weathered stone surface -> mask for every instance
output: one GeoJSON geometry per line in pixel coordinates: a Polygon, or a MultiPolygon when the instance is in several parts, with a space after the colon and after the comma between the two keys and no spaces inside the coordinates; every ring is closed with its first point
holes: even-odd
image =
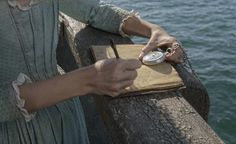
{"type": "MultiPolygon", "coordinates": [[[[138,144],[177,143],[216,144],[223,143],[222,141],[208,125],[203,119],[207,120],[207,118],[209,107],[209,99],[206,91],[199,80],[191,73],[190,73],[181,65],[176,65],[175,67],[184,81],[187,87],[186,89],[182,90],[130,97],[114,98],[103,96],[91,95],[87,95],[81,98],[85,112],[88,130],[91,143],[95,143],[138,144]]],[[[62,19],[64,24],[62,29],[61,38],[58,50],[58,62],[67,72],[76,68],[89,65],[93,63],[89,49],[93,45],[100,45],[109,44],[109,39],[112,38],[117,43],[133,43],[128,39],[122,38],[119,36],[100,31],[84,25],[62,14],[62,19]],[[73,54],[75,60],[71,59],[73,54]]]]}

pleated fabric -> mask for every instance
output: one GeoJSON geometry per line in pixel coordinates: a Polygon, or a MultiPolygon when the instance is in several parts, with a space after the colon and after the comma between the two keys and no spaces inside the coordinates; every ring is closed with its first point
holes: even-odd
{"type": "Polygon", "coordinates": [[[83,111],[79,98],[71,99],[50,107],[38,111],[35,117],[27,123],[14,102],[16,102],[11,84],[17,77],[19,73],[23,73],[30,77],[34,81],[45,80],[58,75],[56,57],[56,50],[58,39],[58,18],[59,6],[57,0],[48,0],[39,5],[35,5],[30,9],[26,11],[23,11],[15,7],[9,7],[6,1],[0,1],[0,52],[0,144],[63,144],[85,144],[89,143],[83,111]]]}

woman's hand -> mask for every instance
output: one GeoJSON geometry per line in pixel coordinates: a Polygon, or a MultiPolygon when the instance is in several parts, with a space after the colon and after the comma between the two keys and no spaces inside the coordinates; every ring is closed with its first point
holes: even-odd
{"type": "Polygon", "coordinates": [[[47,80],[40,81],[28,84],[25,84],[19,87],[21,98],[25,100],[25,108],[30,113],[38,110],[55,104],[60,102],[77,96],[81,96],[89,93],[93,93],[105,95],[116,96],[120,94],[124,89],[132,84],[137,75],[136,69],[141,68],[141,61],[134,59],[127,60],[117,59],[109,59],[103,60],[97,62],[93,65],[72,71],[62,75],[59,75],[51,79],[47,80]]]}
{"type": "Polygon", "coordinates": [[[171,50],[165,53],[166,59],[168,61],[179,63],[183,62],[183,51],[180,44],[175,38],[167,34],[167,33],[164,29],[159,26],[155,24],[150,23],[142,19],[137,17],[134,15],[133,15],[123,22],[122,28],[123,32],[129,35],[134,35],[144,37],[146,37],[150,39],[146,46],[143,48],[139,56],[139,59],[142,59],[145,54],[158,48],[165,50],[168,48],[171,48],[171,50]]]}
{"type": "Polygon", "coordinates": [[[183,51],[181,46],[176,39],[176,38],[173,37],[168,35],[169,34],[164,33],[160,35],[160,32],[157,32],[153,31],[149,41],[145,47],[142,50],[139,56],[139,59],[142,59],[144,55],[145,55],[149,52],[154,50],[158,48],[160,48],[165,51],[166,51],[165,54],[166,60],[171,62],[178,63],[182,63],[183,61],[183,51]],[[167,51],[167,48],[171,48],[169,49],[167,51]]]}
{"type": "Polygon", "coordinates": [[[95,63],[96,74],[94,76],[94,81],[92,81],[93,93],[112,96],[116,96],[123,92],[125,88],[133,84],[134,79],[137,77],[137,72],[136,70],[141,67],[141,63],[139,60],[135,59],[124,60],[122,59],[105,59],[107,60],[102,60],[95,63]]]}

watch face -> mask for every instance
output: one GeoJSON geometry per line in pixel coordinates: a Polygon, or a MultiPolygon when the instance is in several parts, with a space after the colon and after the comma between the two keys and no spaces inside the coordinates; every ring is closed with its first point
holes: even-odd
{"type": "Polygon", "coordinates": [[[151,52],[144,56],[143,59],[143,63],[147,65],[153,65],[158,64],[164,61],[165,60],[165,56],[164,53],[157,51],[153,52],[151,52]]]}

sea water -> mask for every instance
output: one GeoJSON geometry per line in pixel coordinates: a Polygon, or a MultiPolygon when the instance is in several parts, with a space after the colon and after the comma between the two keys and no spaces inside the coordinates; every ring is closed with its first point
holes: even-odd
{"type": "MultiPolygon", "coordinates": [[[[151,22],[159,24],[171,34],[181,41],[186,49],[194,69],[207,89],[210,97],[210,105],[209,124],[224,141],[228,144],[236,144],[236,0],[147,0],[106,0],[104,1],[119,6],[128,10],[134,9],[135,11],[139,12],[142,18],[151,22]]],[[[146,43],[146,39],[135,38],[135,42],[146,43]]]]}

